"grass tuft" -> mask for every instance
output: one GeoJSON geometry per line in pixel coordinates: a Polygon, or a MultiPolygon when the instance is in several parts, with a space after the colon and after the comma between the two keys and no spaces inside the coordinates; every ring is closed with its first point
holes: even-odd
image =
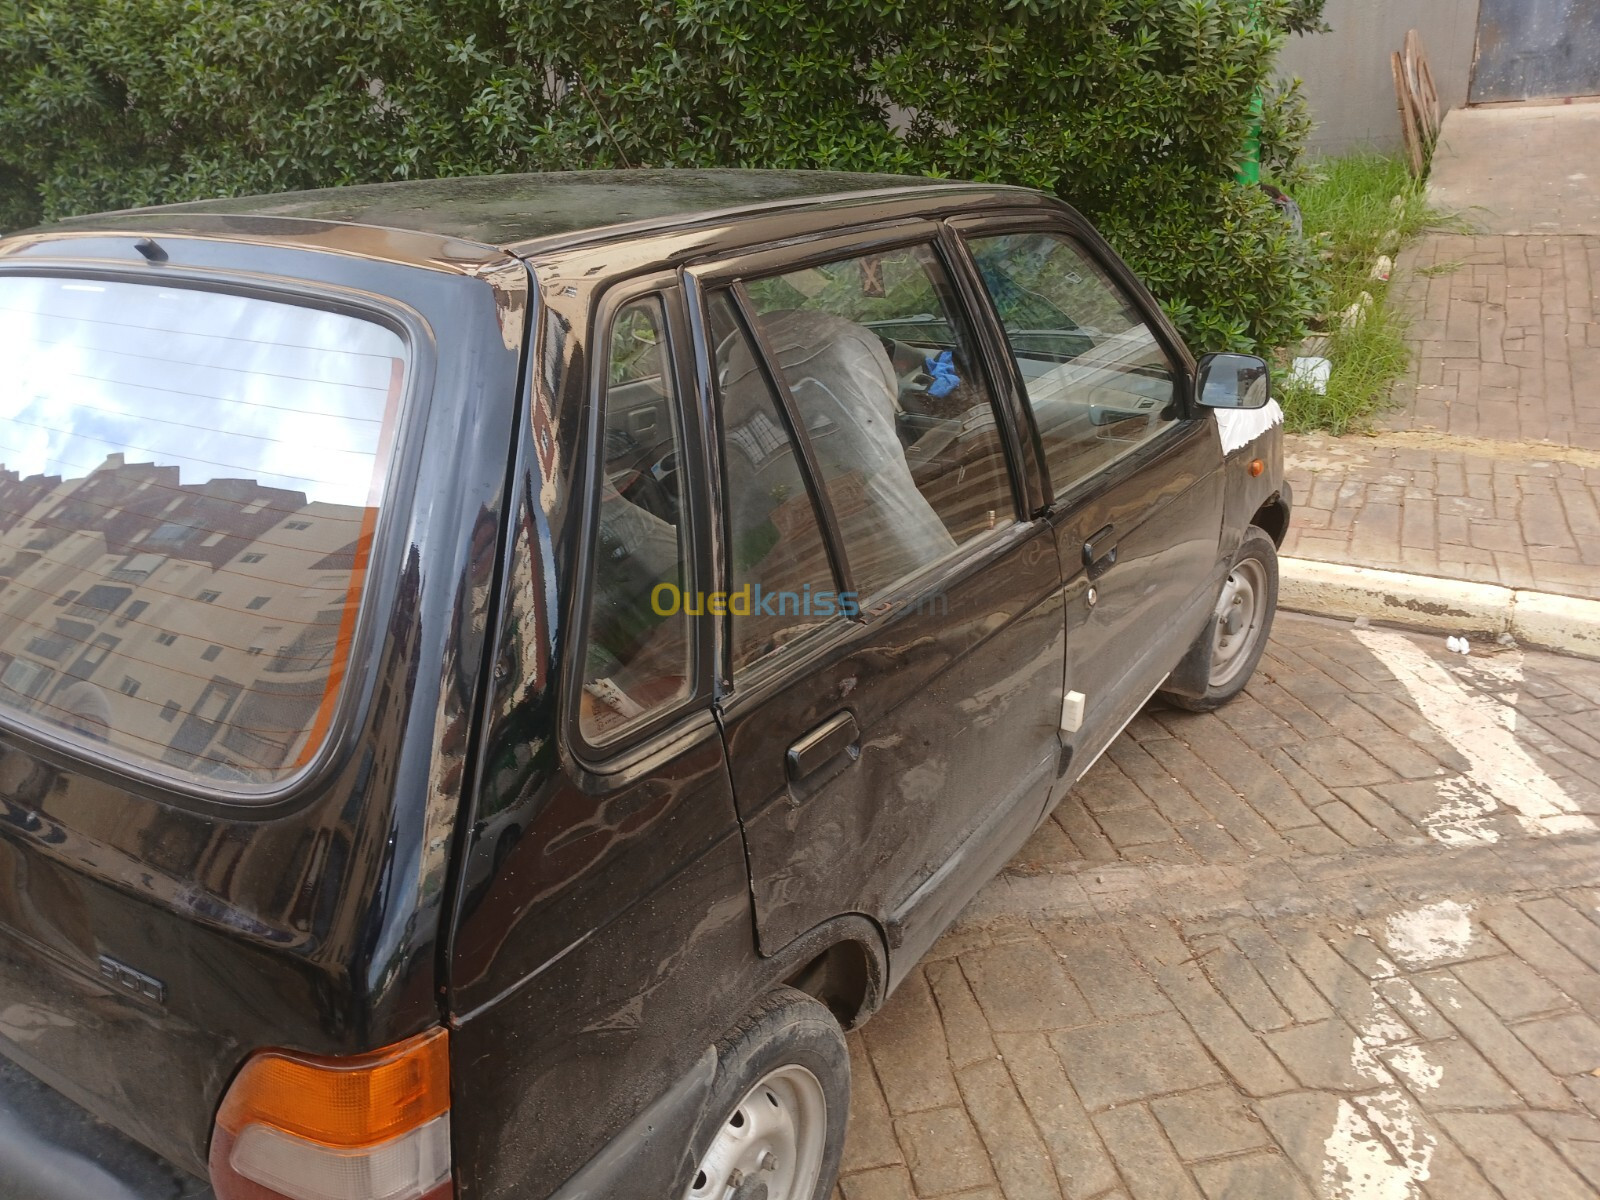
{"type": "Polygon", "coordinates": [[[1280,394],[1290,431],[1323,430],[1337,434],[1361,428],[1387,403],[1394,383],[1408,366],[1405,314],[1388,303],[1389,284],[1370,277],[1371,268],[1381,253],[1394,258],[1403,244],[1423,230],[1440,224],[1440,215],[1427,206],[1422,185],[1412,179],[1401,158],[1367,152],[1323,161],[1314,168],[1312,183],[1294,194],[1303,214],[1305,237],[1320,241],[1331,295],[1325,327],[1331,341],[1326,356],[1333,363],[1325,395],[1286,380],[1280,394]],[[1373,297],[1365,320],[1348,330],[1341,328],[1339,317],[1364,291],[1373,297]]]}

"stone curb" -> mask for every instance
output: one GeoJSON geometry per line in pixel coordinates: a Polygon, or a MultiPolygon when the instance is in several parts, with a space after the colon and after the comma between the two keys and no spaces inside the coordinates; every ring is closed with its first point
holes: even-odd
{"type": "Polygon", "coordinates": [[[1446,634],[1492,636],[1508,633],[1522,644],[1600,661],[1600,602],[1487,584],[1287,557],[1279,559],[1279,603],[1284,609],[1351,620],[1362,617],[1446,634]]]}

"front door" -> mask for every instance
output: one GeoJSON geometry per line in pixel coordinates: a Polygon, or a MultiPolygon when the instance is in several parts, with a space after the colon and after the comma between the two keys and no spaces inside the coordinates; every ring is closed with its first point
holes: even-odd
{"type": "Polygon", "coordinates": [[[717,377],[728,597],[711,597],[712,610],[726,608],[725,657],[730,685],[721,707],[736,798],[747,841],[761,949],[769,953],[833,915],[862,911],[883,921],[902,963],[915,960],[965,898],[1031,831],[1056,772],[1063,632],[1057,558],[1049,526],[1021,519],[1012,470],[1017,436],[998,410],[931,229],[924,241],[802,265],[780,262],[769,275],[707,282],[708,353],[717,377]]]}
{"type": "Polygon", "coordinates": [[[1222,577],[1218,554],[1223,507],[1222,453],[1210,413],[1190,414],[1185,393],[1188,364],[1146,295],[1090,238],[1065,228],[1042,227],[968,223],[965,242],[1004,330],[1038,430],[1054,500],[1050,513],[1066,581],[1067,660],[1062,728],[1072,750],[1071,777],[1078,777],[1147,700],[1205,624],[1222,577]]]}

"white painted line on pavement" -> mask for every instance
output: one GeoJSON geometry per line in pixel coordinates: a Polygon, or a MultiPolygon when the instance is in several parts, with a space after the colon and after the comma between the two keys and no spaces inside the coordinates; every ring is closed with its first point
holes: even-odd
{"type": "MultiPolygon", "coordinates": [[[[1398,678],[1427,721],[1470,764],[1467,773],[1436,783],[1444,805],[1423,822],[1432,837],[1447,845],[1499,840],[1484,819],[1500,807],[1511,810],[1527,832],[1538,836],[1598,829],[1596,825],[1513,737],[1515,714],[1510,705],[1472,693],[1448,671],[1405,636],[1392,631],[1372,628],[1352,630],[1354,636],[1398,678]]],[[[1493,671],[1508,694],[1520,690],[1520,656],[1505,655],[1496,660],[1493,671]]]]}
{"type": "Polygon", "coordinates": [[[1453,901],[1444,901],[1392,915],[1386,923],[1387,943],[1404,964],[1413,969],[1422,969],[1443,958],[1459,958],[1470,948],[1473,934],[1469,907],[1453,901]]]}

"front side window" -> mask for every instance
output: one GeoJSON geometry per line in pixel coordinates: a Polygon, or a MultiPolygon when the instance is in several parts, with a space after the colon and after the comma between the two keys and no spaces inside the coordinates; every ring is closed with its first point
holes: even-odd
{"type": "Polygon", "coordinates": [[[4,276],[0,286],[0,661],[0,714],[183,780],[251,789],[278,785],[308,763],[324,741],[347,662],[386,478],[409,356],[400,334],[369,319],[288,302],[181,287],[103,280],[4,276]],[[286,695],[248,651],[263,629],[264,607],[289,640],[315,631],[334,647],[327,657],[288,664],[297,689],[286,695]],[[208,652],[198,656],[174,631],[192,634],[208,652]],[[213,703],[220,694],[240,700],[225,710],[213,703]]]}
{"type": "Polygon", "coordinates": [[[1052,485],[1057,496],[1158,435],[1176,418],[1176,371],[1132,300],[1071,239],[1052,233],[1034,232],[973,238],[969,245],[1005,331],[1041,435],[1052,485]]]}
{"type": "Polygon", "coordinates": [[[599,479],[598,518],[588,599],[587,637],[578,724],[584,740],[595,747],[614,741],[690,696],[691,648],[689,613],[699,607],[698,598],[688,590],[686,512],[680,498],[678,469],[682,449],[662,301],[654,296],[628,303],[614,315],[608,337],[603,413],[603,464],[599,479]]]}
{"type": "Polygon", "coordinates": [[[878,594],[898,579],[945,557],[966,541],[1015,517],[1007,463],[990,393],[942,266],[931,245],[918,245],[835,261],[748,284],[764,339],[789,389],[837,518],[854,584],[865,595],[878,594]]]}

